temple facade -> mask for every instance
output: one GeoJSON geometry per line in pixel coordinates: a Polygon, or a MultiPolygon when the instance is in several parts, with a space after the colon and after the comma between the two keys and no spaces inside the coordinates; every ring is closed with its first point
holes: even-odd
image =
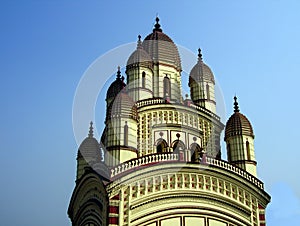
{"type": "Polygon", "coordinates": [[[240,112],[237,98],[234,96],[234,110],[226,125],[222,124],[216,112],[215,79],[211,69],[204,63],[200,48],[198,52],[198,59],[190,72],[188,84],[191,94],[182,97],[181,60],[177,47],[170,37],[163,32],[157,17],[156,23],[151,33],[142,40],[139,35],[136,49],[128,58],[125,74],[118,68],[115,79],[107,90],[105,127],[101,138],[94,138],[92,122],[87,137],[79,147],[77,157],[77,174],[76,183],[69,206],[68,214],[74,226],[171,226],[266,226],[265,209],[271,198],[264,190],[263,182],[257,178],[253,128],[247,117],[240,112]],[[221,132],[225,129],[227,160],[221,159],[221,132]]]}

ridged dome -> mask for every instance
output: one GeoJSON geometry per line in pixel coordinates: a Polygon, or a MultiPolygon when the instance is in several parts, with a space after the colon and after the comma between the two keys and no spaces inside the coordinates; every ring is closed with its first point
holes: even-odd
{"type": "Polygon", "coordinates": [[[252,126],[250,122],[245,115],[241,114],[239,111],[238,104],[236,101],[236,96],[235,99],[235,104],[234,102],[235,108],[234,113],[228,120],[226,124],[225,131],[225,136],[224,140],[226,141],[227,138],[238,135],[245,135],[250,136],[254,138],[254,134],[252,126]]]}
{"type": "Polygon", "coordinates": [[[122,90],[116,97],[112,103],[109,106],[107,110],[107,113],[106,120],[109,119],[116,117],[132,118],[133,119],[137,120],[137,107],[135,103],[130,96],[129,97],[125,91],[126,90],[122,90]]]}
{"type": "Polygon", "coordinates": [[[189,80],[189,84],[193,81],[199,82],[200,81],[210,81],[214,83],[215,84],[214,76],[210,68],[202,61],[202,56],[201,51],[199,48],[198,60],[197,64],[193,67],[190,73],[189,80]]]}
{"type": "Polygon", "coordinates": [[[147,36],[144,40],[142,44],[144,50],[148,52],[151,58],[153,59],[154,63],[159,62],[169,65],[174,66],[177,70],[181,71],[181,62],[179,53],[177,47],[174,43],[170,37],[163,33],[158,22],[159,20],[160,19],[156,18],[156,23],[152,33],[147,36]]]}
{"type": "Polygon", "coordinates": [[[84,157],[85,161],[89,163],[92,163],[101,162],[101,154],[100,145],[97,140],[93,137],[93,130],[92,123],[91,121],[90,130],[88,137],[84,139],[79,148],[79,154],[84,157]]]}
{"type": "Polygon", "coordinates": [[[143,49],[141,39],[140,41],[141,37],[139,34],[138,38],[139,38],[137,46],[137,48],[130,56],[127,62],[127,69],[132,68],[130,67],[140,66],[144,66],[149,68],[153,68],[153,63],[151,58],[149,54],[143,49]]]}
{"type": "Polygon", "coordinates": [[[108,100],[108,99],[116,97],[126,85],[124,82],[124,78],[123,76],[121,77],[120,67],[119,69],[118,67],[117,77],[115,81],[111,84],[107,91],[106,99],[108,100]]]}

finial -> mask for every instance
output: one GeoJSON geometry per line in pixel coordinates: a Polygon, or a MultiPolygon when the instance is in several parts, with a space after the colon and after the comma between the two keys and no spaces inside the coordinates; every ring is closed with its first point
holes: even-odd
{"type": "Polygon", "coordinates": [[[238,97],[234,96],[234,112],[239,112],[239,108],[237,100],[237,98],[238,97]]]}
{"type": "Polygon", "coordinates": [[[90,125],[88,137],[91,137],[92,139],[93,135],[93,123],[91,120],[90,125]]]}
{"type": "Polygon", "coordinates": [[[198,48],[198,60],[200,61],[201,60],[202,62],[202,55],[201,50],[202,49],[198,48]]]}
{"type": "Polygon", "coordinates": [[[161,132],[158,134],[162,137],[164,134],[165,133],[161,132]]]}
{"type": "Polygon", "coordinates": [[[156,23],[154,27],[155,27],[153,30],[153,32],[157,31],[162,32],[162,29],[160,28],[161,26],[159,23],[159,19],[157,15],[156,19],[156,23]]]}
{"type": "Polygon", "coordinates": [[[120,66],[118,66],[117,76],[118,80],[121,76],[120,66]]]}
{"type": "Polygon", "coordinates": [[[142,48],[142,46],[141,35],[138,35],[137,49],[138,48],[142,48]]]}

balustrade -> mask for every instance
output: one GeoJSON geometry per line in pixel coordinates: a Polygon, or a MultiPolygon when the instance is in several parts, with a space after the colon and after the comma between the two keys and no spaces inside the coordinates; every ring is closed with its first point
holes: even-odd
{"type": "MultiPolygon", "coordinates": [[[[158,153],[154,154],[143,156],[139,158],[130,160],[126,162],[120,164],[112,168],[111,169],[111,178],[115,177],[129,170],[139,167],[154,163],[165,162],[171,162],[178,161],[179,159],[178,154],[172,153],[161,153],[157,154],[158,153]]],[[[225,161],[212,158],[206,157],[204,162],[200,163],[201,164],[206,164],[220,168],[233,173],[240,176],[244,178],[255,185],[261,189],[264,189],[263,183],[258,179],[249,173],[245,171],[240,168],[233,165],[225,161]]]]}

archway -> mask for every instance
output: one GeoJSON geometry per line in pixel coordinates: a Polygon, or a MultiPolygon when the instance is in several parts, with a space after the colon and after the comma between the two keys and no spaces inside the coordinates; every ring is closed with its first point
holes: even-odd
{"type": "Polygon", "coordinates": [[[172,145],[173,153],[179,153],[181,151],[185,150],[185,146],[183,142],[179,140],[177,140],[173,142],[172,145]]]}
{"type": "Polygon", "coordinates": [[[195,162],[199,160],[199,158],[202,158],[202,154],[203,155],[201,147],[196,143],[193,143],[190,147],[191,158],[191,162],[195,162]]]}
{"type": "Polygon", "coordinates": [[[157,140],[156,145],[156,153],[161,153],[166,152],[166,148],[167,150],[168,145],[166,141],[163,139],[161,138],[157,140]]]}

